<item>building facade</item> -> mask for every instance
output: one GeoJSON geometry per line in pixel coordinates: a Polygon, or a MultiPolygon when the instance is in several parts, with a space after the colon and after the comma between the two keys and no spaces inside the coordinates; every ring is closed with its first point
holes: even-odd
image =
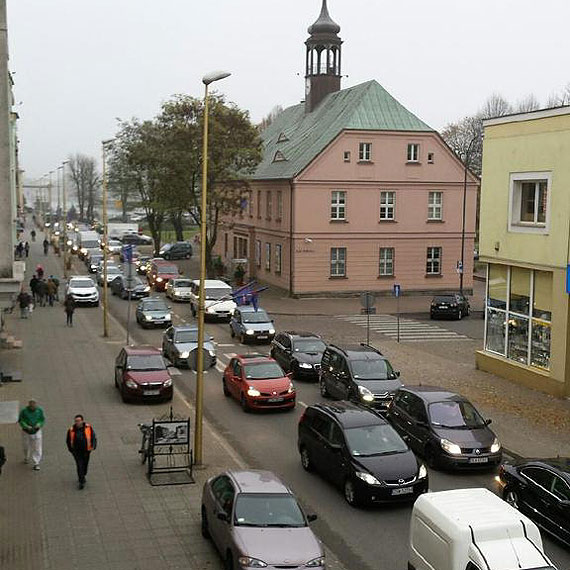
{"type": "Polygon", "coordinates": [[[570,160],[570,106],[509,116],[485,121],[480,223],[480,259],[488,264],[486,314],[484,349],[476,354],[477,367],[560,397],[570,395],[570,315],[568,269],[570,262],[570,160]]]}
{"type": "Polygon", "coordinates": [[[286,290],[292,295],[352,294],[367,290],[389,294],[397,282],[404,293],[450,291],[459,289],[462,256],[465,292],[472,290],[473,257],[478,179],[469,173],[464,186],[464,167],[436,132],[403,106],[374,80],[340,91],[341,53],[340,27],[330,18],[325,0],[319,18],[309,29],[310,36],[306,43],[306,90],[304,103],[285,109],[263,133],[264,157],[253,178],[250,197],[239,216],[223,221],[217,251],[226,266],[245,264],[249,276],[286,290]],[[465,198],[465,226],[462,220],[465,198]]]}

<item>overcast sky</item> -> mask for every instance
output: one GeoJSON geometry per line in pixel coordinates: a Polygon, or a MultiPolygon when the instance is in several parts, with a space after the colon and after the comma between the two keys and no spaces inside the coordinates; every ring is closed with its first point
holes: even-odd
{"type": "MultiPolygon", "coordinates": [[[[99,156],[100,141],[114,136],[117,118],[152,118],[163,101],[176,92],[202,96],[201,76],[219,68],[230,70],[233,76],[216,85],[219,90],[258,121],[276,105],[288,106],[300,102],[304,93],[304,44],[308,27],[319,15],[322,0],[8,0],[10,67],[14,75],[21,147],[22,166],[28,178],[37,178],[54,169],[71,153],[81,152],[99,156]]],[[[328,0],[331,16],[342,27],[344,88],[374,79],[419,117],[436,129],[477,109],[488,95],[498,91],[513,103],[533,92],[543,103],[549,95],[570,82],[569,47],[570,2],[566,0],[401,0],[328,0]]]]}

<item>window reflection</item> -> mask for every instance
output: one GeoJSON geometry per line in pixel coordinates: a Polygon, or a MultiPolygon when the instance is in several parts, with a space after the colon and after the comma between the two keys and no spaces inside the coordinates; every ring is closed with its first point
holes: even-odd
{"type": "Polygon", "coordinates": [[[505,327],[506,313],[502,311],[498,311],[491,309],[487,309],[487,320],[486,324],[487,328],[486,333],[486,350],[505,355],[505,327]]]}
{"type": "Polygon", "coordinates": [[[516,267],[511,267],[510,288],[510,310],[521,314],[528,315],[530,306],[530,281],[531,271],[528,269],[516,267]]]}
{"type": "Polygon", "coordinates": [[[534,319],[532,320],[531,346],[531,365],[547,369],[549,369],[550,365],[551,328],[551,323],[534,319]]]}
{"type": "Polygon", "coordinates": [[[529,319],[512,315],[509,315],[508,322],[508,358],[524,364],[528,364],[528,337],[529,319]]]}
{"type": "Polygon", "coordinates": [[[508,266],[493,264],[489,266],[488,302],[488,306],[504,309],[506,309],[507,299],[507,278],[508,266]]]}
{"type": "Polygon", "coordinates": [[[533,311],[533,316],[542,320],[551,321],[552,315],[552,273],[543,271],[534,271],[534,288],[533,311]]]}

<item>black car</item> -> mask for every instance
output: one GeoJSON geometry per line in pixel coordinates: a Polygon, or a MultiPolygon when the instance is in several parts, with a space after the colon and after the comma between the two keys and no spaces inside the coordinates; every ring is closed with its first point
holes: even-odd
{"type": "Polygon", "coordinates": [[[129,279],[125,275],[120,275],[111,282],[110,287],[113,295],[117,295],[124,299],[128,299],[130,289],[130,295],[131,299],[140,299],[144,297],[148,297],[150,292],[150,288],[147,283],[145,283],[137,276],[133,276],[129,279]]]}
{"type": "Polygon", "coordinates": [[[295,379],[301,379],[318,380],[322,357],[326,347],[320,336],[309,332],[299,332],[286,331],[277,334],[272,342],[270,352],[271,356],[278,361],[282,368],[287,372],[292,372],[295,379]]]}
{"type": "Polygon", "coordinates": [[[123,245],[152,245],[153,241],[149,236],[142,235],[135,233],[125,233],[120,239],[123,245]]]}
{"type": "Polygon", "coordinates": [[[150,268],[151,257],[147,255],[140,255],[134,262],[136,270],[139,275],[146,275],[150,268]]]}
{"type": "Polygon", "coordinates": [[[172,244],[166,244],[161,248],[160,253],[161,257],[168,260],[184,259],[188,259],[192,257],[193,252],[191,243],[187,241],[183,241],[179,242],[176,242],[172,244]]]}
{"type": "Polygon", "coordinates": [[[503,488],[503,497],[510,505],[519,510],[533,520],[539,526],[566,544],[570,547],[570,458],[565,458],[527,460],[514,464],[506,464],[501,466],[499,474],[500,483],[503,488]]]}
{"type": "Polygon", "coordinates": [[[468,299],[464,295],[456,294],[450,295],[442,295],[434,297],[432,300],[430,308],[430,319],[443,318],[453,318],[459,320],[470,314],[470,307],[468,299]]]}
{"type": "Polygon", "coordinates": [[[424,457],[430,467],[463,468],[487,468],[496,466],[501,462],[502,456],[501,444],[493,432],[488,426],[492,420],[485,420],[470,402],[462,396],[438,387],[422,386],[407,386],[398,391],[388,411],[387,417],[402,436],[406,437],[412,449],[424,457]]]}
{"type": "Polygon", "coordinates": [[[327,346],[322,358],[319,376],[320,391],[322,396],[357,402],[385,411],[389,406],[394,394],[402,385],[399,379],[400,373],[394,370],[389,362],[378,349],[365,344],[340,346],[332,345],[327,346]]]}
{"type": "Polygon", "coordinates": [[[306,409],[298,424],[298,447],[303,468],[308,471],[318,471],[343,490],[346,501],[354,507],[364,503],[374,503],[413,500],[428,490],[428,475],[426,467],[416,457],[406,443],[386,420],[373,410],[355,403],[342,401],[328,404],[315,404],[306,409]]]}

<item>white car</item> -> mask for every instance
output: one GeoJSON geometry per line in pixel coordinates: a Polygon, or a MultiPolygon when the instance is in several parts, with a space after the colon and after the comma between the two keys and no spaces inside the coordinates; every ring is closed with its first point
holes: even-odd
{"type": "Polygon", "coordinates": [[[117,239],[111,238],[108,243],[107,250],[111,255],[117,255],[120,253],[121,249],[123,246],[122,242],[117,239]]]}
{"type": "Polygon", "coordinates": [[[95,306],[99,306],[99,293],[96,285],[93,279],[87,276],[72,276],[67,283],[66,294],[70,294],[74,300],[76,304],[90,304],[95,306]]]}
{"type": "MultiPolygon", "coordinates": [[[[204,284],[205,286],[205,316],[214,319],[220,319],[229,320],[237,306],[232,296],[232,287],[223,281],[206,279],[204,284]]],[[[192,315],[196,317],[199,304],[199,280],[193,280],[191,284],[190,302],[192,315]]]]}
{"type": "Polygon", "coordinates": [[[170,279],[167,283],[165,288],[165,292],[166,296],[173,300],[178,301],[190,301],[191,289],[191,280],[182,278],[180,279],[170,279]]]}

